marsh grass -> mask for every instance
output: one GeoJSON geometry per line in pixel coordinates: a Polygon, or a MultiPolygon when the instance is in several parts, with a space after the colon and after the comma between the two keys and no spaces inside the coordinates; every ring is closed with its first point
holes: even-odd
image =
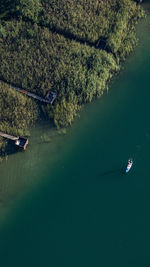
{"type": "MultiPolygon", "coordinates": [[[[135,25],[139,18],[144,17],[144,12],[141,7],[131,0],[107,0],[103,1],[93,0],[79,0],[75,1],[71,0],[21,0],[17,1],[7,0],[8,1],[1,0],[0,6],[0,79],[8,83],[25,89],[44,97],[47,91],[50,90],[57,92],[57,97],[53,105],[43,105],[14,91],[11,87],[3,83],[0,83],[0,130],[15,134],[24,135],[31,124],[35,122],[39,116],[43,116],[53,121],[57,128],[65,128],[71,124],[83,104],[91,102],[93,98],[101,96],[105,90],[108,90],[108,83],[120,69],[120,61],[125,59],[127,55],[131,52],[136,44],[135,25]],[[101,39],[106,40],[106,47],[101,50],[99,46],[101,39]]],[[[6,149],[1,148],[1,151],[6,149]]]]}

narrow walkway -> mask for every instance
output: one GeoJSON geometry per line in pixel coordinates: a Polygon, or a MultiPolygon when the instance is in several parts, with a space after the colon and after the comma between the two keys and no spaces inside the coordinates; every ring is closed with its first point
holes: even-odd
{"type": "Polygon", "coordinates": [[[24,94],[35,99],[48,104],[53,104],[54,101],[56,97],[57,96],[55,92],[49,91],[47,93],[45,97],[46,98],[43,98],[33,93],[27,91],[23,89],[21,89],[8,83],[5,81],[0,80],[0,82],[5,83],[6,83],[12,88],[19,92],[24,94]]]}
{"type": "Polygon", "coordinates": [[[54,101],[56,97],[56,93],[54,92],[48,91],[48,92],[45,98],[43,98],[34,94],[23,89],[21,89],[17,87],[10,85],[11,87],[17,91],[19,91],[19,92],[24,94],[28,96],[38,100],[45,103],[50,104],[52,104],[54,101]]]}
{"type": "Polygon", "coordinates": [[[23,89],[21,89],[17,87],[10,85],[11,87],[17,91],[18,91],[29,96],[42,102],[49,103],[47,100],[34,94],[27,91],[23,89]]]}
{"type": "Polygon", "coordinates": [[[3,133],[4,132],[0,132],[0,136],[4,137],[11,140],[15,141],[19,139],[19,137],[17,137],[3,133]]]}

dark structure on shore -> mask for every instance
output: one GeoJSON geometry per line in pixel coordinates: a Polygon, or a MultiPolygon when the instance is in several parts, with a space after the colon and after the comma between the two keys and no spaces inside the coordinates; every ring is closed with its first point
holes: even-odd
{"type": "Polygon", "coordinates": [[[7,133],[0,132],[0,136],[1,136],[14,142],[15,145],[25,150],[28,143],[28,139],[26,138],[21,137],[17,136],[17,137],[11,135],[5,134],[7,133]]]}

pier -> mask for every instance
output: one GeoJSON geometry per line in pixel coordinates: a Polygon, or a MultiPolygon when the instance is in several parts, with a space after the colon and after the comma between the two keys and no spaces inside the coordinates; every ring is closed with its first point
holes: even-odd
{"type": "Polygon", "coordinates": [[[5,83],[9,85],[12,88],[19,92],[35,99],[44,103],[49,104],[53,104],[54,101],[57,95],[56,93],[52,91],[48,91],[44,99],[44,97],[41,97],[33,93],[27,91],[23,89],[17,87],[13,85],[8,83],[5,81],[0,80],[1,83],[5,83]]]}
{"type": "Polygon", "coordinates": [[[53,104],[54,101],[56,97],[56,93],[51,91],[47,91],[49,92],[47,93],[45,98],[43,98],[39,96],[38,96],[35,94],[27,91],[23,89],[21,89],[12,85],[10,85],[11,87],[17,91],[26,95],[42,102],[49,104],[53,104]]]}
{"type": "Polygon", "coordinates": [[[10,135],[2,132],[0,132],[0,136],[1,136],[12,141],[14,141],[15,145],[20,147],[21,148],[25,150],[28,143],[28,139],[26,138],[21,137],[17,136],[18,137],[10,135]]]}

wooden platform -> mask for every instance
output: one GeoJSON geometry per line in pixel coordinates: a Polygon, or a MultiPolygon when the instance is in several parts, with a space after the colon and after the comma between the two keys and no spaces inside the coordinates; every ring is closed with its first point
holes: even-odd
{"type": "Polygon", "coordinates": [[[13,141],[15,141],[19,139],[19,137],[14,136],[1,132],[0,131],[0,136],[4,137],[5,138],[9,139],[13,141]]]}
{"type": "Polygon", "coordinates": [[[15,145],[16,145],[25,150],[28,143],[28,139],[26,138],[21,137],[17,136],[18,137],[10,135],[2,132],[0,132],[0,136],[1,136],[7,139],[14,141],[15,145]]]}
{"type": "Polygon", "coordinates": [[[11,85],[11,87],[17,91],[26,95],[40,101],[48,104],[52,104],[54,101],[56,97],[56,93],[51,91],[47,91],[49,92],[47,93],[45,98],[43,98],[34,94],[35,93],[31,93],[23,89],[21,89],[17,87],[11,85]]]}
{"type": "Polygon", "coordinates": [[[41,97],[33,93],[27,91],[23,89],[17,87],[4,81],[0,80],[1,83],[5,83],[9,85],[12,88],[19,92],[24,94],[37,100],[47,104],[53,104],[54,101],[57,95],[56,93],[52,91],[48,91],[46,94],[45,98],[43,97],[41,97]]]}

